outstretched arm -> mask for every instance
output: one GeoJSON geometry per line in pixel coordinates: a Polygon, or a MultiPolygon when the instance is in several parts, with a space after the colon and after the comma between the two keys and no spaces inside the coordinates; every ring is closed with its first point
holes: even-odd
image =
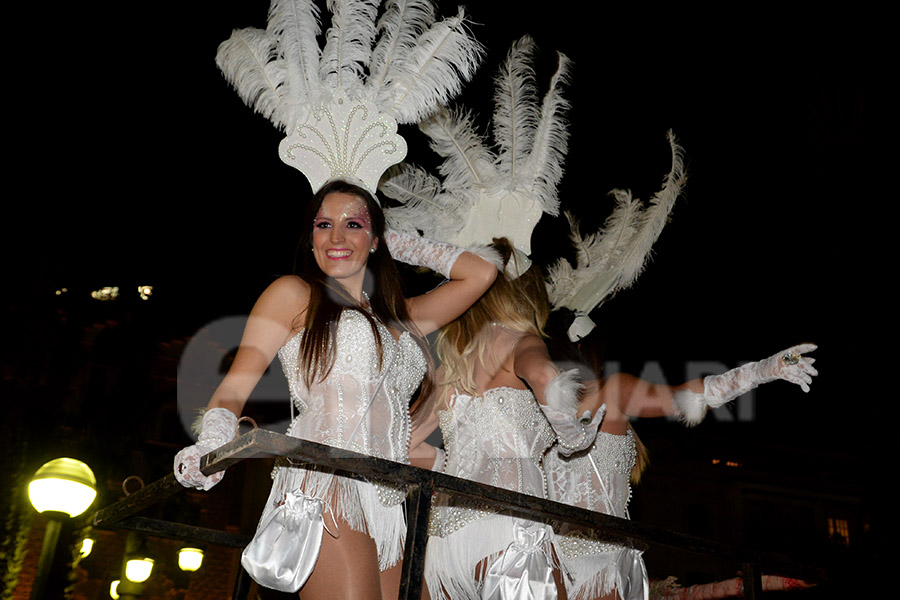
{"type": "Polygon", "coordinates": [[[607,407],[607,418],[611,425],[628,417],[656,417],[676,415],[686,424],[692,426],[703,420],[708,409],[719,407],[762,384],[781,379],[797,384],[807,393],[817,371],[812,365],[815,359],[803,355],[816,349],[816,345],[804,344],[788,349],[762,361],[749,363],[721,374],[695,379],[678,386],[653,384],[627,374],[614,374],[604,381],[588,384],[582,409],[595,410],[603,404],[607,407]]]}

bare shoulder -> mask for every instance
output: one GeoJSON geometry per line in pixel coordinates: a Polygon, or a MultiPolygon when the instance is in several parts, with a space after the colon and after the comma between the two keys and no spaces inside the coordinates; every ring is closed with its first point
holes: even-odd
{"type": "Polygon", "coordinates": [[[285,275],[277,278],[267,287],[266,292],[271,290],[273,293],[300,296],[302,295],[308,297],[309,293],[309,284],[297,275],[285,275]]]}
{"type": "Polygon", "coordinates": [[[308,306],[310,295],[309,285],[300,277],[292,275],[278,277],[263,291],[253,308],[253,312],[259,316],[266,316],[287,323],[295,323],[298,317],[302,316],[308,306]]]}
{"type": "Polygon", "coordinates": [[[531,333],[511,332],[509,333],[513,336],[510,341],[514,346],[516,354],[517,353],[537,351],[542,352],[546,352],[546,344],[540,337],[531,333]]]}

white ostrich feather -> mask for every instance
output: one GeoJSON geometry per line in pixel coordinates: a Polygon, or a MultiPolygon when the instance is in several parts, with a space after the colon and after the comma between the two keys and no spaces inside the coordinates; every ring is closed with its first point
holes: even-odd
{"type": "Polygon", "coordinates": [[[486,146],[484,138],[476,132],[471,113],[458,110],[443,109],[419,124],[420,128],[429,138],[431,147],[437,154],[445,159],[438,170],[444,177],[443,188],[449,192],[464,195],[471,188],[484,188],[495,182],[497,174],[494,164],[495,158],[486,146]]]}
{"type": "Polygon", "coordinates": [[[286,98],[296,111],[296,104],[320,101],[324,91],[319,76],[320,51],[317,38],[320,32],[318,7],[310,0],[273,0],[269,11],[267,32],[278,40],[281,59],[287,74],[287,91],[286,98]]]}
{"type": "Polygon", "coordinates": [[[332,14],[331,26],[326,33],[326,42],[322,52],[320,67],[320,77],[332,89],[342,88],[350,94],[364,80],[371,55],[375,34],[375,25],[379,0],[328,0],[327,4],[332,14]]]}
{"type": "Polygon", "coordinates": [[[415,44],[406,54],[404,60],[393,60],[390,76],[386,77],[384,92],[391,100],[391,108],[387,110],[397,118],[398,122],[409,123],[417,122],[434,112],[438,106],[448,102],[461,90],[462,82],[472,78],[483,56],[485,48],[468,33],[464,11],[460,9],[457,16],[445,19],[434,24],[420,36],[415,44]]]}
{"type": "Polygon", "coordinates": [[[396,230],[411,234],[417,234],[431,228],[432,220],[429,216],[431,211],[440,209],[438,200],[441,184],[440,180],[422,168],[404,163],[390,169],[380,189],[386,195],[404,204],[402,208],[386,210],[385,214],[387,225],[396,230]]]}
{"type": "Polygon", "coordinates": [[[664,178],[663,188],[651,198],[649,208],[642,213],[638,225],[638,233],[629,245],[628,251],[623,260],[621,290],[630,287],[641,273],[650,259],[652,247],[657,240],[668,220],[672,209],[677,199],[681,194],[686,183],[683,149],[679,146],[673,133],[669,130],[668,137],[672,153],[672,167],[669,174],[664,178]]]}
{"type": "Polygon", "coordinates": [[[378,41],[373,51],[370,66],[370,74],[366,83],[369,97],[375,101],[386,84],[396,62],[402,62],[417,42],[420,35],[435,22],[435,12],[432,3],[427,0],[389,0],[377,25],[378,41]]]}
{"type": "Polygon", "coordinates": [[[262,29],[246,28],[233,31],[231,37],[219,45],[215,61],[228,82],[234,87],[244,103],[274,123],[282,131],[287,125],[288,116],[284,102],[286,72],[283,63],[277,60],[278,53],[275,38],[262,29]]]}
{"type": "Polygon", "coordinates": [[[577,222],[570,214],[566,215],[570,222],[572,241],[576,249],[576,264],[574,268],[562,258],[549,271],[548,294],[554,309],[565,307],[585,315],[620,290],[632,286],[650,260],[652,247],[667,222],[675,202],[682,192],[686,179],[683,162],[683,152],[670,131],[668,135],[672,153],[672,169],[665,179],[662,190],[653,196],[647,208],[627,190],[614,190],[610,193],[616,198],[616,205],[600,231],[585,237],[581,236],[577,222]]]}
{"type": "Polygon", "coordinates": [[[495,109],[493,115],[493,134],[499,148],[498,169],[512,180],[516,178],[518,164],[528,157],[540,117],[539,102],[535,82],[535,73],[531,62],[536,49],[534,41],[528,36],[524,36],[512,46],[495,80],[495,109]]]}
{"type": "Polygon", "coordinates": [[[572,63],[566,56],[560,53],[558,57],[558,68],[551,81],[550,88],[544,99],[540,119],[524,169],[521,169],[521,176],[529,178],[525,185],[531,194],[540,200],[544,212],[555,216],[559,213],[558,185],[563,175],[563,164],[568,148],[568,124],[564,116],[570,107],[570,103],[562,96],[561,87],[569,82],[572,63]]]}
{"type": "MultiPolygon", "coordinates": [[[[533,68],[530,63],[534,53],[534,43],[527,35],[513,45],[495,81],[494,137],[499,151],[494,151],[477,131],[470,113],[463,110],[442,110],[420,123],[420,129],[428,136],[432,149],[444,159],[438,170],[442,177],[442,193],[427,203],[416,203],[387,209],[387,213],[399,213],[396,219],[418,223],[418,230],[434,232],[434,238],[464,246],[490,244],[494,237],[508,237],[520,253],[529,255],[531,233],[542,213],[557,211],[555,187],[561,175],[566,143],[566,123],[561,115],[569,105],[561,98],[560,89],[567,78],[569,67],[568,60],[560,54],[560,65],[551,82],[551,88],[541,105],[535,89],[533,68]],[[555,164],[541,164],[544,160],[555,164]]],[[[383,185],[382,190],[392,198],[397,192],[383,185]]]]}

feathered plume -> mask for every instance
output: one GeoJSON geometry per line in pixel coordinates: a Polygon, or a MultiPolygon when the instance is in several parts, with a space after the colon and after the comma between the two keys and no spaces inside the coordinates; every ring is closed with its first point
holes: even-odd
{"type": "MultiPolygon", "coordinates": [[[[521,254],[530,255],[530,234],[544,211],[555,214],[558,209],[556,186],[561,176],[568,132],[563,115],[569,105],[561,98],[560,89],[567,78],[570,63],[565,56],[559,54],[559,66],[543,102],[538,99],[531,62],[535,50],[533,41],[527,35],[513,45],[495,81],[493,132],[498,151],[494,152],[476,130],[469,112],[444,110],[419,124],[420,128],[429,138],[432,149],[445,159],[439,168],[443,181],[441,192],[426,203],[419,201],[386,210],[390,222],[400,223],[438,239],[466,246],[489,244],[494,237],[508,237],[521,254]]],[[[411,195],[402,190],[409,182],[405,178],[398,190],[389,185],[382,185],[383,193],[405,203],[411,195]]]]}
{"type": "Polygon", "coordinates": [[[567,213],[571,228],[571,239],[576,249],[576,267],[572,267],[568,261],[561,259],[549,270],[548,294],[554,309],[569,308],[581,318],[580,333],[570,332],[570,337],[581,338],[594,326],[587,317],[588,313],[620,290],[630,287],[636,280],[650,259],[652,247],[667,222],[672,209],[686,182],[682,149],[670,131],[668,137],[672,152],[672,169],[664,180],[663,187],[651,200],[647,208],[628,191],[615,189],[610,193],[616,198],[616,205],[601,230],[586,237],[581,237],[577,221],[567,213]]]}
{"type": "Polygon", "coordinates": [[[342,88],[352,95],[364,79],[371,55],[375,34],[375,24],[379,2],[375,0],[330,0],[328,5],[332,13],[332,24],[326,35],[326,43],[323,49],[320,70],[321,79],[332,89],[342,88]]]}
{"type": "Polygon", "coordinates": [[[284,130],[301,105],[319,105],[340,87],[352,98],[364,96],[400,123],[414,123],[431,114],[458,93],[463,82],[472,77],[484,53],[483,47],[470,35],[462,9],[456,16],[436,22],[433,0],[389,0],[379,19],[380,0],[328,0],[331,22],[321,51],[317,39],[320,32],[320,12],[314,0],[273,0],[270,6],[267,30],[249,28],[235,31],[230,39],[220,45],[217,55],[217,64],[245,102],[284,130]]]}
{"type": "Polygon", "coordinates": [[[291,104],[291,112],[295,114],[299,103],[317,102],[324,100],[325,90],[319,76],[319,66],[321,55],[317,39],[320,32],[319,23],[319,10],[311,0],[273,0],[269,11],[267,33],[274,39],[278,40],[281,62],[284,66],[287,76],[285,102],[291,104]]]}
{"type": "Polygon", "coordinates": [[[304,172],[314,189],[335,176],[354,179],[373,192],[383,171],[404,158],[407,144],[396,132],[398,123],[412,123],[433,113],[460,90],[463,81],[471,78],[483,54],[483,47],[470,36],[462,11],[455,17],[436,22],[433,0],[388,0],[380,19],[381,0],[327,0],[331,18],[323,49],[319,49],[320,13],[313,0],[273,0],[270,6],[267,30],[247,29],[238,31],[218,48],[217,63],[245,102],[288,134],[280,147],[282,160],[304,172]]]}
{"type": "Polygon", "coordinates": [[[278,50],[275,39],[265,31],[251,28],[234,31],[231,37],[219,46],[216,58],[217,65],[223,73],[227,81],[234,86],[242,100],[254,110],[273,122],[280,129],[285,129],[289,115],[285,105],[285,91],[286,70],[283,62],[278,60],[278,50]]]}

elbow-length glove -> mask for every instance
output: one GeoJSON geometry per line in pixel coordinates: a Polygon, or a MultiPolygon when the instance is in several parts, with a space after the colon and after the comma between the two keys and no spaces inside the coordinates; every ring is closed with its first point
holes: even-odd
{"type": "Polygon", "coordinates": [[[688,426],[694,426],[704,419],[708,408],[717,408],[725,404],[762,384],[781,379],[799,385],[804,392],[809,392],[812,377],[819,373],[812,365],[816,360],[804,355],[815,350],[817,346],[813,344],[800,344],[761,361],[748,363],[719,375],[712,375],[704,378],[704,393],[699,394],[684,390],[676,392],[673,399],[677,416],[688,426]]]}
{"type": "Polygon", "coordinates": [[[433,241],[425,238],[387,229],[384,236],[384,240],[391,255],[395,260],[414,266],[424,266],[440,274],[449,279],[452,268],[458,258],[465,250],[460,247],[451,244],[433,241]]]}
{"type": "Polygon", "coordinates": [[[176,454],[174,461],[174,473],[176,478],[183,486],[198,489],[209,490],[223,478],[224,470],[209,476],[204,475],[200,470],[200,458],[206,454],[233,440],[236,434],[237,426],[237,417],[230,411],[224,408],[214,408],[205,412],[202,419],[202,424],[197,443],[183,449],[176,454]]]}
{"type": "Polygon", "coordinates": [[[567,456],[587,448],[594,442],[598,428],[605,412],[605,406],[601,407],[591,419],[588,411],[580,420],[576,413],[580,393],[583,387],[576,377],[577,368],[557,374],[547,385],[545,390],[546,404],[538,404],[557,436],[558,450],[561,455],[567,456]]]}

